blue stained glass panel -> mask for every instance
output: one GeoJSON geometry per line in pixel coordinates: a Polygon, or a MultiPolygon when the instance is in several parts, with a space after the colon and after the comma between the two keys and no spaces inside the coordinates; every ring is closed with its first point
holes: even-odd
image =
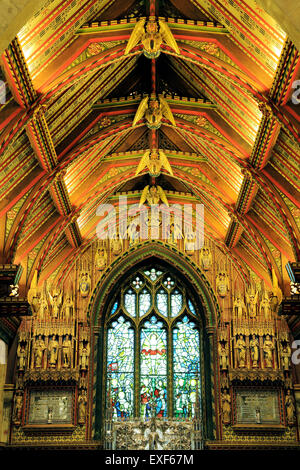
{"type": "Polygon", "coordinates": [[[111,315],[113,315],[117,310],[119,305],[118,301],[116,301],[113,306],[111,310],[111,315]]]}
{"type": "Polygon", "coordinates": [[[196,315],[196,311],[194,305],[191,301],[192,300],[188,299],[188,305],[189,309],[192,314],[196,315]]]}
{"type": "Polygon", "coordinates": [[[174,375],[173,379],[174,391],[174,413],[175,417],[189,418],[194,416],[195,412],[195,406],[197,398],[200,399],[200,363],[199,340],[199,332],[196,328],[194,323],[190,321],[186,315],[182,321],[178,322],[173,330],[174,366],[174,375]]]}
{"type": "Polygon", "coordinates": [[[131,288],[125,293],[124,298],[124,304],[125,308],[129,314],[133,317],[137,316],[136,315],[136,295],[131,288]]]}
{"type": "Polygon", "coordinates": [[[111,326],[108,330],[107,349],[107,373],[108,377],[107,384],[107,396],[110,396],[113,407],[113,419],[123,419],[133,416],[134,396],[134,332],[129,321],[126,321],[122,315],[117,321],[112,322],[111,326]]]}
{"type": "Polygon", "coordinates": [[[162,289],[161,289],[157,292],[156,297],[156,304],[159,312],[166,317],[168,316],[168,294],[162,289]]]}
{"type": "Polygon", "coordinates": [[[146,418],[153,416],[163,417],[167,415],[167,334],[162,322],[158,321],[156,317],[152,316],[150,320],[145,323],[141,331],[141,337],[140,341],[141,347],[141,367],[140,390],[141,417],[146,418]]]}
{"type": "Polygon", "coordinates": [[[140,316],[142,316],[148,312],[151,306],[151,296],[148,290],[144,289],[143,290],[139,296],[139,312],[140,316]]]}
{"type": "Polygon", "coordinates": [[[182,309],[183,303],[183,297],[181,293],[177,290],[175,290],[171,295],[171,316],[174,317],[178,315],[182,309]]]}

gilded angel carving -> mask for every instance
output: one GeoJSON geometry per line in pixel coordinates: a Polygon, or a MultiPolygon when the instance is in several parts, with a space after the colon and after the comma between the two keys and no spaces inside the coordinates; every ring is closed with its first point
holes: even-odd
{"type": "Polygon", "coordinates": [[[155,59],[161,54],[161,45],[164,43],[170,47],[174,51],[180,55],[180,51],[173,35],[168,25],[165,21],[151,17],[148,20],[144,18],[140,19],[136,24],[128,41],[124,54],[127,55],[131,52],[134,47],[141,43],[143,47],[143,52],[146,57],[150,59],[155,59]]]}
{"type": "Polygon", "coordinates": [[[159,176],[162,168],[165,168],[173,177],[173,171],[163,150],[151,149],[153,150],[147,150],[141,159],[136,171],[136,176],[146,167],[148,168],[150,176],[157,177],[159,176]]]}
{"type": "Polygon", "coordinates": [[[147,185],[144,189],[141,196],[140,201],[140,206],[144,204],[146,200],[150,206],[152,205],[159,204],[160,200],[169,207],[169,204],[166,196],[165,193],[161,187],[162,186],[152,185],[153,186],[147,185]]]}
{"type": "Polygon", "coordinates": [[[164,117],[172,123],[172,125],[176,126],[175,120],[172,112],[166,100],[163,95],[159,95],[158,98],[153,96],[149,98],[148,96],[144,97],[141,101],[139,105],[133,121],[133,128],[145,116],[147,127],[150,129],[160,129],[161,125],[162,118],[164,117]]]}

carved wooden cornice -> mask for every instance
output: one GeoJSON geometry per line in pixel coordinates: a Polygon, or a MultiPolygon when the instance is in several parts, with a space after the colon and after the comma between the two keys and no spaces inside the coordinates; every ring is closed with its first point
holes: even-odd
{"type": "Polygon", "coordinates": [[[284,373],[280,370],[268,370],[238,369],[229,369],[229,378],[230,382],[264,382],[268,381],[275,382],[284,382],[284,373]]]}
{"type": "Polygon", "coordinates": [[[41,382],[41,383],[48,382],[78,382],[79,378],[79,371],[76,369],[67,369],[65,370],[29,370],[24,373],[24,383],[32,382],[36,383],[41,382]]]}

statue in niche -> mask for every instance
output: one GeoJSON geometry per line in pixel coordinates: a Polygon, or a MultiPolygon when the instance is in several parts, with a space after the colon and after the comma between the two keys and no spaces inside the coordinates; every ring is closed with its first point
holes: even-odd
{"type": "Polygon", "coordinates": [[[211,268],[212,264],[212,255],[211,251],[209,247],[203,247],[200,252],[200,266],[204,271],[208,271],[211,268]]]}
{"type": "Polygon", "coordinates": [[[87,400],[86,391],[82,390],[81,393],[78,398],[78,422],[81,426],[82,425],[85,423],[86,417],[86,410],[87,400]]]}
{"type": "Polygon", "coordinates": [[[258,337],[254,334],[253,334],[249,344],[251,355],[252,362],[252,366],[253,368],[257,368],[258,367],[259,355],[259,342],[258,337]]]}
{"type": "Polygon", "coordinates": [[[62,347],[62,356],[63,366],[64,368],[68,368],[71,367],[72,348],[72,344],[71,337],[67,334],[63,340],[62,347]]]}
{"type": "Polygon", "coordinates": [[[21,391],[17,391],[14,398],[14,404],[13,419],[13,423],[16,424],[20,424],[21,422],[22,417],[23,401],[23,394],[21,391]]]}
{"type": "Polygon", "coordinates": [[[54,319],[58,319],[60,315],[60,309],[62,302],[62,292],[58,290],[55,289],[52,297],[50,291],[48,292],[52,309],[52,316],[54,319]]]}
{"type": "Polygon", "coordinates": [[[268,296],[266,292],[260,303],[260,314],[266,321],[270,321],[272,318],[271,306],[269,297],[268,296]]]}
{"type": "Polygon", "coordinates": [[[189,227],[189,228],[185,233],[184,245],[186,253],[191,256],[194,253],[196,245],[196,232],[193,231],[193,229],[189,227]]]}
{"type": "Polygon", "coordinates": [[[295,421],[295,408],[294,399],[291,393],[291,390],[289,389],[288,388],[285,400],[286,413],[287,421],[288,425],[290,426],[294,425],[295,421]]]}
{"type": "Polygon", "coordinates": [[[281,348],[281,353],[282,365],[284,370],[287,371],[290,369],[291,363],[291,349],[289,344],[287,343],[289,342],[283,342],[281,348]]]}
{"type": "Polygon", "coordinates": [[[224,390],[221,397],[222,403],[222,420],[224,425],[229,425],[231,421],[231,397],[228,391],[229,390],[224,390]]]}
{"type": "Polygon", "coordinates": [[[68,293],[67,294],[63,304],[63,310],[62,308],[64,320],[68,322],[74,318],[74,310],[75,312],[74,304],[72,296],[68,293]]]}
{"type": "Polygon", "coordinates": [[[41,335],[39,335],[39,336],[35,338],[33,346],[33,357],[34,367],[36,368],[40,368],[42,365],[44,351],[46,348],[45,343],[41,335]]]}
{"type": "Polygon", "coordinates": [[[95,269],[99,271],[103,271],[106,268],[108,260],[108,255],[106,249],[103,245],[98,245],[98,246],[95,257],[95,269]]]}
{"type": "Polygon", "coordinates": [[[81,272],[79,280],[79,290],[82,298],[86,298],[88,295],[90,291],[91,283],[91,281],[89,273],[85,271],[81,272]]]}
{"type": "Polygon", "coordinates": [[[90,347],[89,346],[88,341],[82,341],[80,346],[79,353],[79,361],[80,369],[82,370],[86,370],[88,367],[90,351],[90,347]]]}
{"type": "Polygon", "coordinates": [[[52,335],[48,345],[48,347],[49,363],[51,368],[55,368],[57,364],[58,356],[59,344],[55,335],[52,335]]]}
{"type": "Polygon", "coordinates": [[[258,291],[255,292],[254,288],[252,286],[251,290],[246,291],[246,300],[248,309],[248,313],[250,318],[253,319],[257,317],[257,309],[258,295],[258,291]]]}
{"type": "Polygon", "coordinates": [[[264,356],[267,369],[268,368],[272,368],[273,366],[273,351],[275,350],[275,346],[269,334],[267,334],[263,345],[264,356]]]}
{"type": "Polygon", "coordinates": [[[229,282],[228,275],[225,271],[221,271],[217,274],[216,279],[216,285],[217,291],[221,298],[222,297],[226,297],[226,296],[229,291],[229,282]]]}
{"type": "Polygon", "coordinates": [[[245,317],[246,311],[246,307],[242,296],[240,292],[238,292],[236,297],[234,299],[233,304],[233,308],[234,318],[240,321],[241,319],[242,321],[245,317]]]}
{"type": "Polygon", "coordinates": [[[240,334],[239,337],[236,342],[235,349],[238,351],[236,351],[238,366],[240,368],[244,368],[246,365],[246,352],[247,346],[246,348],[246,343],[242,334],[240,334]]]}
{"type": "Polygon", "coordinates": [[[26,348],[26,344],[24,341],[20,341],[17,348],[17,370],[22,371],[25,369],[26,365],[26,359],[27,355],[26,348]]]}
{"type": "Polygon", "coordinates": [[[48,317],[49,311],[49,307],[46,295],[43,292],[39,300],[39,305],[38,316],[39,320],[43,320],[48,317]]]}
{"type": "Polygon", "coordinates": [[[225,342],[220,341],[219,344],[219,358],[220,366],[221,370],[226,370],[228,367],[228,352],[225,344],[223,343],[225,342]]]}
{"type": "Polygon", "coordinates": [[[115,233],[113,237],[110,242],[111,251],[114,256],[117,256],[121,254],[123,250],[123,242],[120,238],[118,234],[115,233]]]}

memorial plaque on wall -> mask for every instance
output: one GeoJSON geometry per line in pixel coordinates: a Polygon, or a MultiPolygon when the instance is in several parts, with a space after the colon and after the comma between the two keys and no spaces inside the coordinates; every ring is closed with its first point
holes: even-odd
{"type": "Polygon", "coordinates": [[[27,423],[31,425],[60,424],[72,424],[73,408],[73,394],[72,390],[61,389],[61,390],[56,389],[54,390],[30,390],[28,418],[27,423]]]}
{"type": "Polygon", "coordinates": [[[248,390],[236,389],[235,393],[236,409],[236,424],[254,424],[277,425],[281,425],[280,408],[280,399],[278,390],[248,390]]]}

